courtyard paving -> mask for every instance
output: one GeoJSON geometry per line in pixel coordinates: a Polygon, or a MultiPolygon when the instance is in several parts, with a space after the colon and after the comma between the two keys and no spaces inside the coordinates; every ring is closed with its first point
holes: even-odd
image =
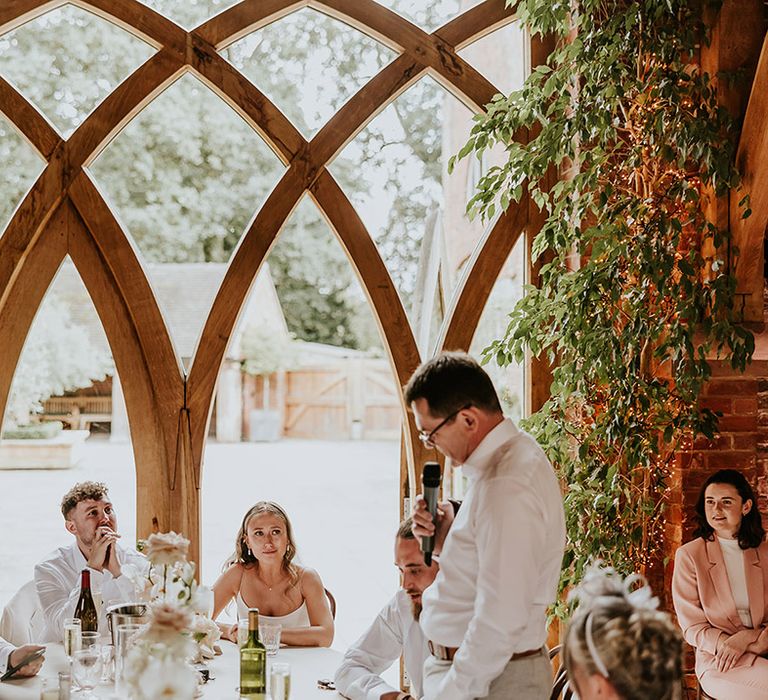
{"type": "MultiPolygon", "coordinates": [[[[399,580],[393,562],[393,539],[398,517],[399,444],[392,442],[351,442],[285,441],[274,443],[248,444],[209,444],[205,456],[202,490],[203,518],[202,555],[202,581],[212,585],[234,545],[235,534],[245,511],[257,500],[275,500],[284,506],[292,519],[301,562],[316,569],[338,602],[334,648],[344,650],[361,632],[396,589],[399,580]]],[[[135,543],[135,485],[133,456],[130,446],[92,438],[86,443],[83,460],[73,469],[42,471],[0,471],[0,531],[4,534],[0,572],[0,606],[4,605],[21,585],[32,578],[34,564],[57,546],[71,542],[58,509],[62,494],[75,482],[91,478],[108,483],[118,514],[119,529],[127,543],[135,543]]]]}

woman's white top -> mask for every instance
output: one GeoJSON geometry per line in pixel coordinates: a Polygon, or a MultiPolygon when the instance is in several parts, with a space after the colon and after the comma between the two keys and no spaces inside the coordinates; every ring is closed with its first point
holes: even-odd
{"type": "Polygon", "coordinates": [[[749,628],[753,627],[746,581],[744,558],[744,553],[736,539],[725,539],[718,537],[725,564],[732,593],[738,614],[744,626],[749,628]]]}
{"type": "MultiPolygon", "coordinates": [[[[285,615],[279,616],[270,616],[259,613],[259,620],[264,621],[273,622],[281,624],[283,629],[288,629],[310,627],[310,622],[305,599],[297,609],[285,615]]],[[[236,601],[238,613],[238,618],[247,618],[249,609],[239,591],[236,597],[236,601]]]]}

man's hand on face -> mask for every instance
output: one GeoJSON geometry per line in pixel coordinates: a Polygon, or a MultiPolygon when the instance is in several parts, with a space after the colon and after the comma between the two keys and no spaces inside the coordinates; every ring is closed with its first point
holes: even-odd
{"type": "Polygon", "coordinates": [[[108,526],[100,526],[97,530],[95,536],[87,563],[89,568],[99,571],[103,571],[106,567],[116,578],[121,574],[120,566],[117,554],[115,544],[121,536],[108,526]]]}
{"type": "Polygon", "coordinates": [[[412,532],[418,538],[435,535],[435,542],[433,550],[434,555],[440,555],[446,537],[454,519],[454,512],[453,505],[447,501],[438,503],[438,508],[434,523],[428,510],[426,502],[422,495],[418,495],[412,510],[413,525],[412,532]]]}
{"type": "MultiPolygon", "coordinates": [[[[9,661],[9,667],[16,665],[29,655],[39,650],[45,648],[38,645],[25,645],[18,648],[10,654],[9,661]]],[[[43,665],[44,657],[40,656],[19,669],[16,674],[20,676],[35,676],[43,665]]]]}

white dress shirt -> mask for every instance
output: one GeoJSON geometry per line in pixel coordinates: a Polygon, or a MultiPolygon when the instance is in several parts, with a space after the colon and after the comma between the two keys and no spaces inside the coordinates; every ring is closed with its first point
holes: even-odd
{"type": "Polygon", "coordinates": [[[736,539],[723,539],[718,536],[717,540],[721,548],[726,569],[733,597],[739,617],[743,625],[748,628],[753,628],[750,606],[750,602],[747,587],[744,557],[744,553],[736,539]]]}
{"type": "Polygon", "coordinates": [[[546,610],[555,601],[565,544],[565,524],[561,491],[554,470],[540,447],[530,435],[518,429],[510,419],[505,419],[488,433],[463,465],[469,484],[466,496],[446,539],[440,558],[440,570],[435,581],[423,594],[423,610],[420,622],[427,639],[447,647],[459,647],[435,697],[424,696],[427,700],[466,700],[485,697],[492,681],[500,675],[513,654],[542,647],[546,640],[546,610]]]}
{"type": "Polygon", "coordinates": [[[335,675],[335,683],[338,691],[352,700],[378,700],[384,693],[401,691],[387,684],[379,675],[403,654],[407,674],[411,683],[411,694],[415,697],[420,697],[422,692],[422,676],[424,662],[429,653],[424,635],[413,615],[409,596],[401,589],[380,612],[369,628],[347,651],[342,662],[335,675]]]}
{"type": "MultiPolygon", "coordinates": [[[[64,619],[73,617],[80,591],[81,577],[82,570],[88,568],[86,560],[76,543],[66,547],[61,547],[56,550],[45,560],[34,567],[34,578],[38,595],[44,614],[45,626],[42,642],[62,642],[64,619]]],[[[105,604],[111,601],[122,602],[129,602],[135,598],[135,590],[134,585],[127,575],[127,566],[140,573],[146,573],[149,565],[147,560],[134,549],[115,544],[124,574],[115,579],[106,568],[101,572],[90,568],[91,590],[105,604]]],[[[106,632],[105,609],[104,604],[100,614],[99,625],[100,631],[106,632]]]]}
{"type": "Polygon", "coordinates": [[[12,644],[0,637],[0,675],[4,674],[7,670],[10,663],[9,659],[12,652],[17,648],[12,644]]]}

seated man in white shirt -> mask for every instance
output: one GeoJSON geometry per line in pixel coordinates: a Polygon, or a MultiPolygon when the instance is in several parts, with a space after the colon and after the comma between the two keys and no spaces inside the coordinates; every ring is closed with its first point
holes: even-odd
{"type": "MultiPolygon", "coordinates": [[[[128,602],[135,598],[135,587],[127,573],[147,574],[148,561],[134,549],[118,544],[117,518],[104,483],[86,481],[75,485],[62,499],[61,510],[67,531],[75,537],[75,542],[67,547],[60,547],[34,568],[34,579],[45,619],[44,642],[60,642],[63,638],[64,619],[73,617],[80,591],[81,571],[86,568],[90,570],[91,589],[98,609],[99,603],[128,602]]],[[[101,612],[99,626],[103,626],[105,618],[101,612]]]]}
{"type": "Polygon", "coordinates": [[[403,700],[421,696],[423,667],[428,651],[426,640],[417,622],[421,611],[421,593],[433,582],[438,570],[438,564],[434,559],[431,567],[426,567],[419,545],[412,532],[412,523],[409,517],[399,526],[395,546],[395,563],[402,575],[402,587],[380,612],[369,628],[348,650],[341,665],[335,675],[336,688],[343,695],[353,700],[403,700]],[[411,694],[403,693],[386,683],[379,674],[391,665],[403,654],[406,671],[411,683],[410,690],[411,694]]]}
{"type": "MultiPolygon", "coordinates": [[[[15,666],[29,655],[44,648],[33,644],[16,647],[0,637],[0,676],[4,674],[8,669],[15,666]]],[[[44,657],[40,656],[22,667],[15,674],[19,676],[35,676],[43,665],[44,657]]]]}

